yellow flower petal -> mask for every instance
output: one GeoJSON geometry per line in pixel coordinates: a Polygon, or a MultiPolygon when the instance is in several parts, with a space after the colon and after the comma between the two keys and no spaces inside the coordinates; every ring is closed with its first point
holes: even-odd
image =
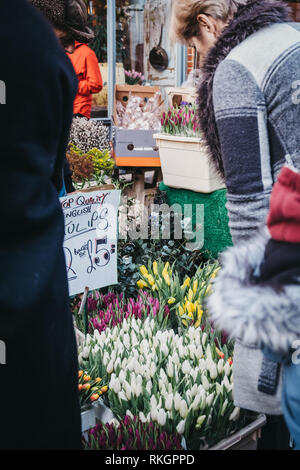
{"type": "Polygon", "coordinates": [[[146,267],[145,266],[141,266],[140,269],[141,274],[144,276],[148,276],[148,271],[146,267]]]}

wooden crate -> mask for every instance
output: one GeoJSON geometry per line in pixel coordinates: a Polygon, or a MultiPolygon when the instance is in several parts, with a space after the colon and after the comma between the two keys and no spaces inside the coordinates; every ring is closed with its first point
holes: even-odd
{"type": "Polygon", "coordinates": [[[194,88],[170,88],[167,93],[168,97],[168,103],[170,107],[180,106],[180,105],[182,101],[186,102],[190,104],[195,104],[197,97],[197,90],[194,88]]]}
{"type": "Polygon", "coordinates": [[[138,96],[144,99],[145,103],[151,98],[153,98],[156,93],[160,91],[160,87],[156,86],[145,86],[115,85],[115,92],[113,121],[114,131],[114,145],[113,154],[117,166],[122,167],[160,167],[159,151],[156,145],[156,142],[153,136],[156,131],[152,130],[132,130],[120,128],[117,113],[117,101],[119,101],[126,107],[130,93],[133,95],[138,96]]]}

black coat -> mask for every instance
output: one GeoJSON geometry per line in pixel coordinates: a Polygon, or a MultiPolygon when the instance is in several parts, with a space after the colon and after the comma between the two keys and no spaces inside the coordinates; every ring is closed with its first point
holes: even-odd
{"type": "Polygon", "coordinates": [[[6,83],[6,104],[0,106],[0,147],[1,171],[0,192],[2,202],[0,240],[0,360],[4,363],[3,344],[6,350],[6,365],[0,365],[0,449],[64,449],[79,448],[81,439],[80,420],[77,386],[77,351],[71,313],[68,306],[68,290],[63,249],[64,229],[64,220],[57,193],[61,186],[64,158],[73,111],[73,102],[77,89],[77,80],[69,60],[57,41],[50,27],[26,0],[16,0],[12,2],[0,1],[0,80],[6,83]]]}

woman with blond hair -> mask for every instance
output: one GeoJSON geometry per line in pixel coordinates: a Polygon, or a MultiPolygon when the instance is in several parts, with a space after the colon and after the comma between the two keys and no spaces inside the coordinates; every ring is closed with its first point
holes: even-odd
{"type": "MultiPolygon", "coordinates": [[[[299,131],[300,113],[299,100],[295,99],[296,88],[300,75],[300,24],[289,22],[289,11],[283,2],[272,0],[173,0],[171,35],[172,39],[195,47],[201,57],[203,79],[199,88],[198,104],[200,121],[204,135],[211,152],[211,161],[225,180],[227,188],[227,206],[230,222],[230,228],[234,244],[250,239],[266,221],[272,188],[283,165],[287,162],[300,170],[300,135],[299,131]]],[[[243,408],[268,414],[270,424],[274,421],[279,424],[266,427],[265,436],[269,435],[270,444],[264,446],[271,448],[287,448],[287,436],[280,421],[281,412],[281,382],[280,365],[265,358],[255,344],[245,344],[237,339],[235,348],[234,373],[234,396],[236,405],[243,408]]]]}

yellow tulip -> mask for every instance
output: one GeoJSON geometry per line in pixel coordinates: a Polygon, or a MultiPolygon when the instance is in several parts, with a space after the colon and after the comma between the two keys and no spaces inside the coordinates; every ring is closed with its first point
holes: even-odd
{"type": "Polygon", "coordinates": [[[141,266],[140,269],[141,274],[146,277],[148,275],[148,271],[146,267],[145,266],[141,266]]]}
{"type": "Polygon", "coordinates": [[[153,264],[153,272],[157,277],[158,273],[158,265],[157,261],[154,261],[153,264]]]}
{"type": "Polygon", "coordinates": [[[197,308],[197,316],[199,321],[201,322],[202,317],[203,315],[203,311],[199,305],[197,308]]]}
{"type": "Polygon", "coordinates": [[[195,329],[196,328],[200,327],[201,321],[202,320],[197,320],[195,324],[194,325],[195,329]]]}
{"type": "Polygon", "coordinates": [[[184,315],[184,310],[182,306],[179,306],[178,310],[181,317],[182,316],[184,315]]]}
{"type": "Polygon", "coordinates": [[[141,289],[146,288],[144,287],[148,288],[149,287],[147,283],[145,281],[141,280],[140,279],[137,283],[138,287],[141,289]]]}
{"type": "Polygon", "coordinates": [[[194,318],[194,317],[192,312],[190,312],[186,315],[191,319],[192,319],[193,322],[194,318]]]}
{"type": "Polygon", "coordinates": [[[177,300],[173,297],[172,297],[168,300],[168,304],[171,305],[175,303],[176,301],[177,300]]]}
{"type": "Polygon", "coordinates": [[[157,287],[157,286],[155,283],[152,287],[152,291],[154,292],[159,289],[157,287]]]}
{"type": "Polygon", "coordinates": [[[150,286],[154,286],[155,282],[155,281],[152,275],[148,275],[147,278],[150,285],[150,286]]]}
{"type": "Polygon", "coordinates": [[[171,284],[170,278],[169,274],[165,273],[164,272],[163,277],[167,285],[170,286],[171,284]]]}
{"type": "Polygon", "coordinates": [[[194,295],[193,291],[191,290],[193,289],[189,289],[188,296],[189,303],[190,302],[192,302],[194,295]]]}
{"type": "Polygon", "coordinates": [[[193,291],[194,295],[196,294],[198,287],[198,280],[196,279],[193,284],[193,291]]]}
{"type": "Polygon", "coordinates": [[[167,271],[170,267],[170,265],[168,261],[165,265],[164,270],[166,270],[167,271]]]}
{"type": "Polygon", "coordinates": [[[188,301],[186,303],[186,309],[188,313],[192,313],[191,303],[188,301]]]}
{"type": "Polygon", "coordinates": [[[182,320],[182,322],[187,328],[188,324],[186,320],[182,320]]]}
{"type": "Polygon", "coordinates": [[[183,285],[183,287],[189,287],[190,285],[190,281],[192,280],[188,277],[187,277],[184,282],[183,285]]]}
{"type": "Polygon", "coordinates": [[[206,293],[204,294],[209,295],[211,293],[212,289],[212,285],[210,283],[206,290],[206,293]]]}

